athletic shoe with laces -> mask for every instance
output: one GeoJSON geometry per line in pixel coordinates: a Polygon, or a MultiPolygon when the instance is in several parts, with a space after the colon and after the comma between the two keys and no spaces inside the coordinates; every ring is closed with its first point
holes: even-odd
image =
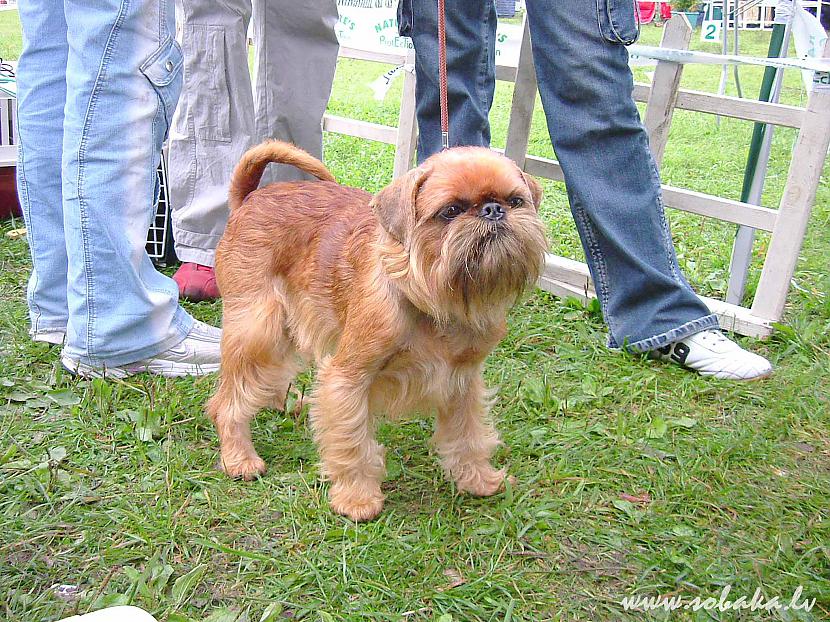
{"type": "Polygon", "coordinates": [[[648,356],[659,360],[670,361],[691,369],[703,375],[721,379],[742,380],[750,380],[763,378],[772,374],[772,367],[769,361],[758,355],[743,349],[736,343],[725,336],[720,330],[709,329],[650,352],[648,356]]]}
{"type": "Polygon", "coordinates": [[[178,286],[181,297],[194,302],[218,299],[220,294],[216,280],[214,268],[196,263],[183,263],[172,277],[178,286]]]}
{"type": "Polygon", "coordinates": [[[139,373],[146,372],[167,377],[198,376],[215,372],[219,370],[221,330],[199,321],[194,321],[193,327],[182,342],[159,354],[137,362],[115,367],[101,368],[88,365],[63,353],[61,357],[61,363],[69,372],[83,378],[124,378],[139,373]]]}

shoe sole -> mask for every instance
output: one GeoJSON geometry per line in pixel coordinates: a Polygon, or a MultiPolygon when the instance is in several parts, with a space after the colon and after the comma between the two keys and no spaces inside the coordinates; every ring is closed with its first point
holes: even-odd
{"type": "Polygon", "coordinates": [[[201,376],[218,372],[219,368],[219,363],[197,365],[173,362],[153,362],[138,366],[134,373],[144,372],[165,377],[201,376]]]}
{"type": "Polygon", "coordinates": [[[680,364],[676,361],[667,356],[661,355],[652,356],[651,351],[647,356],[651,360],[659,361],[663,363],[678,366],[688,371],[695,373],[704,378],[713,378],[719,380],[726,380],[740,382],[748,382],[765,379],[771,376],[774,371],[774,366],[767,371],[760,374],[749,377],[737,377],[733,376],[723,377],[716,377],[722,371],[713,371],[701,370],[684,364],[680,364]]]}
{"type": "Polygon", "coordinates": [[[216,372],[220,369],[218,363],[201,365],[172,362],[162,362],[158,361],[121,367],[101,368],[93,367],[67,357],[61,357],[61,364],[72,375],[86,379],[102,378],[123,379],[139,373],[148,373],[165,377],[201,376],[216,372]]]}
{"type": "Polygon", "coordinates": [[[762,380],[771,377],[775,369],[770,369],[770,370],[761,374],[749,377],[721,377],[719,378],[715,375],[720,372],[705,373],[694,369],[694,368],[684,366],[684,368],[694,372],[703,377],[708,378],[713,378],[719,380],[725,380],[739,382],[750,382],[762,380]]]}

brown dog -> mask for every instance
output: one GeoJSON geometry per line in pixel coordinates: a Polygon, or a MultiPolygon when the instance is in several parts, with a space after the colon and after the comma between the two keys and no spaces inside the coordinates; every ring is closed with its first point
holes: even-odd
{"type": "Polygon", "coordinates": [[[338,185],[321,162],[289,144],[271,141],[248,150],[235,170],[230,191],[231,216],[216,255],[217,280],[224,300],[221,373],[218,388],[207,407],[220,436],[222,468],[231,476],[252,479],[267,468],[252,445],[249,422],[262,407],[282,405],[292,379],[312,358],[319,367],[310,415],[333,510],[358,521],[377,517],[383,506],[384,450],[374,439],[374,423],[377,416],[397,417],[413,411],[438,413],[434,441],[445,471],[459,489],[482,497],[497,492],[505,475],[489,463],[499,437],[488,421],[489,398],[482,379],[483,360],[506,333],[506,313],[524,290],[539,278],[546,238],[537,213],[542,188],[506,158],[485,148],[456,148],[435,155],[375,195],[338,185]],[[268,162],[290,163],[322,180],[279,183],[255,190],[268,162]]]}

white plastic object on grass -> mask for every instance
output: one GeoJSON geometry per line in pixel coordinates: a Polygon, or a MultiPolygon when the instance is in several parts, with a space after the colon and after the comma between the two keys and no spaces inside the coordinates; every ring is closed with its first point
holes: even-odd
{"type": "Polygon", "coordinates": [[[75,616],[58,621],[60,622],[158,622],[155,618],[143,609],[133,606],[118,606],[103,609],[83,615],[75,616]]]}

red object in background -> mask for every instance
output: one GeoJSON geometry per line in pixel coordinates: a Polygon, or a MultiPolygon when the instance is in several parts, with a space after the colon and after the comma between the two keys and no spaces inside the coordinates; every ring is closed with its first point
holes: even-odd
{"type": "Polygon", "coordinates": [[[16,187],[16,168],[11,166],[8,167],[4,166],[0,168],[0,220],[4,220],[13,216],[22,217],[16,187]]]}
{"type": "Polygon", "coordinates": [[[641,24],[646,24],[651,23],[654,17],[656,10],[656,2],[638,2],[639,8],[639,20],[641,24]]]}
{"type": "Polygon", "coordinates": [[[638,2],[639,14],[639,20],[641,24],[646,24],[650,23],[654,20],[658,3],[660,6],[660,19],[663,21],[670,19],[672,14],[671,6],[669,3],[661,2],[645,2],[641,1],[638,2]]]}
{"type": "Polygon", "coordinates": [[[221,297],[216,280],[214,268],[207,266],[187,262],[182,264],[172,278],[178,284],[180,296],[194,302],[217,299],[221,297]]]}

